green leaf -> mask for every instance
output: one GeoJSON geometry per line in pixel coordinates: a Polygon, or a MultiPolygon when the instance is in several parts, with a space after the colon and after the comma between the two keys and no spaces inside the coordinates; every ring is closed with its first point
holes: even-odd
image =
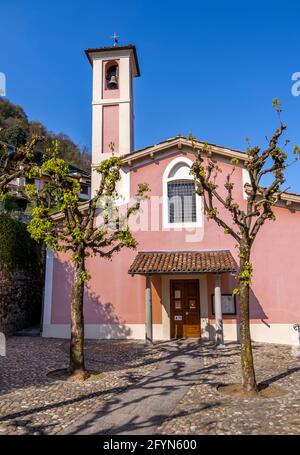
{"type": "Polygon", "coordinates": [[[277,106],[280,106],[281,104],[280,100],[276,99],[278,98],[273,98],[272,102],[272,106],[273,108],[277,106]]]}

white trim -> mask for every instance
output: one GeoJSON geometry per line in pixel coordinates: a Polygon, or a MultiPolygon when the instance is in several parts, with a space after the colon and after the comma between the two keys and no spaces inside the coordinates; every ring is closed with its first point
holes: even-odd
{"type": "MultiPolygon", "coordinates": [[[[128,339],[145,340],[145,324],[85,324],[85,339],[128,339]]],[[[42,337],[70,339],[70,324],[48,324],[43,327],[42,337]]],[[[163,335],[162,324],[153,324],[153,340],[163,340],[163,335]]]]}
{"type": "Polygon", "coordinates": [[[209,326],[208,309],[208,293],[207,276],[206,274],[202,274],[200,275],[199,275],[200,297],[200,319],[201,337],[204,339],[209,339],[208,324],[209,326]]]}
{"type": "Polygon", "coordinates": [[[124,204],[128,204],[130,201],[130,170],[128,169],[124,169],[124,168],[120,170],[120,179],[117,183],[116,189],[119,196],[117,200],[116,199],[116,204],[117,206],[121,206],[124,204]]]}
{"type": "Polygon", "coordinates": [[[132,127],[130,111],[131,111],[131,103],[124,103],[119,105],[119,149],[118,151],[120,155],[124,155],[131,152],[131,129],[132,127]]]}
{"type": "MultiPolygon", "coordinates": [[[[130,195],[130,170],[127,168],[122,168],[120,171],[120,179],[117,183],[116,188],[118,195],[118,197],[115,202],[117,207],[124,205],[129,203],[131,198],[130,195]]],[[[99,188],[101,181],[101,174],[96,171],[96,166],[92,166],[92,194],[94,195],[99,188]]],[[[108,158],[105,155],[104,158],[108,158]]]]}
{"type": "Polygon", "coordinates": [[[92,74],[92,104],[102,99],[103,85],[102,87],[103,75],[103,65],[102,60],[95,60],[94,62],[92,74]]]}
{"type": "Polygon", "coordinates": [[[251,336],[254,341],[283,344],[294,345],[298,345],[298,334],[293,328],[293,324],[270,324],[269,326],[263,323],[258,324],[253,322],[250,326],[251,336]]]}
{"type": "Polygon", "coordinates": [[[89,53],[91,61],[92,61],[93,65],[94,66],[97,61],[110,60],[115,60],[123,58],[129,58],[131,63],[131,68],[134,70],[133,73],[134,78],[137,74],[137,65],[136,63],[134,54],[132,49],[124,50],[120,50],[116,49],[109,50],[105,52],[101,51],[99,52],[95,51],[89,53]]]}
{"type": "MultiPolygon", "coordinates": [[[[97,163],[97,164],[101,161],[102,153],[102,131],[103,115],[102,104],[92,106],[92,159],[93,163],[97,163]]],[[[93,173],[91,177],[92,194],[94,194],[94,190],[93,173]]]]}
{"type": "MultiPolygon", "coordinates": [[[[298,337],[298,333],[293,329],[293,324],[275,323],[271,324],[257,323],[250,323],[251,339],[256,342],[268,343],[283,344],[295,346],[299,345],[298,337]]],[[[237,322],[229,323],[223,323],[224,337],[225,341],[237,341],[239,338],[239,328],[237,322]]]]}
{"type": "Polygon", "coordinates": [[[163,339],[169,340],[170,338],[170,284],[170,279],[166,276],[162,276],[161,280],[162,282],[162,301],[161,299],[162,307],[162,317],[163,335],[163,339]]]}
{"type": "Polygon", "coordinates": [[[119,73],[121,77],[119,79],[120,100],[129,99],[130,97],[130,78],[131,76],[130,71],[131,61],[130,57],[126,56],[124,57],[120,57],[119,62],[119,73]]]}
{"type": "MultiPolygon", "coordinates": [[[[177,229],[194,228],[203,227],[202,201],[200,196],[196,194],[196,222],[178,223],[169,223],[168,196],[168,182],[175,181],[180,178],[173,177],[169,177],[171,171],[177,164],[182,163],[186,164],[190,169],[193,164],[193,161],[185,157],[181,156],[172,160],[166,167],[163,175],[163,179],[162,183],[163,187],[163,229],[177,229]]],[[[194,181],[193,177],[189,175],[183,179],[188,180],[194,181]]]]}
{"type": "MultiPolygon", "coordinates": [[[[179,149],[189,148],[192,153],[195,153],[194,148],[191,141],[186,139],[182,137],[175,137],[164,141],[158,144],[152,145],[143,149],[135,151],[133,155],[129,155],[124,158],[124,162],[139,160],[142,158],[147,158],[153,151],[153,154],[159,153],[165,151],[174,147],[178,150],[179,149]]],[[[208,143],[209,148],[212,153],[230,158],[236,158],[244,162],[250,161],[248,155],[242,152],[224,147],[208,143]]],[[[196,147],[202,148],[206,143],[200,141],[196,141],[196,147]]],[[[195,146],[195,140],[194,143],[195,146]]]]}
{"type": "MultiPolygon", "coordinates": [[[[92,181],[91,183],[93,196],[98,186],[99,178],[93,170],[93,167],[98,165],[102,160],[111,156],[111,153],[103,153],[103,110],[104,106],[118,106],[119,117],[118,122],[119,148],[117,152],[121,155],[125,155],[131,152],[133,132],[133,119],[131,112],[133,109],[133,93],[131,93],[132,81],[133,76],[132,71],[135,73],[134,65],[135,63],[134,54],[131,49],[123,50],[114,49],[106,52],[92,52],[89,54],[92,62],[93,70],[92,116],[92,181]],[[119,71],[119,98],[103,98],[103,80],[105,76],[103,72],[103,62],[108,60],[118,61],[119,71]]],[[[126,204],[129,200],[130,182],[129,177],[124,171],[124,182],[119,182],[124,190],[126,204]]]]}
{"type": "MultiPolygon", "coordinates": [[[[224,320],[223,323],[223,331],[224,341],[238,341],[239,339],[239,328],[237,323],[236,322],[228,323],[224,323],[224,320]]],[[[212,333],[214,333],[215,328],[215,324],[214,323],[212,333]]]]}
{"type": "Polygon", "coordinates": [[[248,170],[244,168],[242,168],[242,175],[243,193],[243,197],[246,201],[247,199],[247,195],[245,191],[245,184],[251,184],[250,176],[248,170]]]}
{"type": "Polygon", "coordinates": [[[111,98],[105,98],[107,99],[102,99],[99,101],[94,101],[92,102],[92,106],[93,106],[102,105],[100,106],[107,105],[113,105],[125,103],[129,103],[132,101],[128,98],[129,99],[111,98]]]}
{"type": "Polygon", "coordinates": [[[53,252],[49,249],[47,249],[46,256],[46,269],[45,278],[44,297],[43,320],[43,326],[51,323],[52,296],[53,286],[53,268],[54,256],[53,252]]]}
{"type": "MultiPolygon", "coordinates": [[[[128,339],[145,340],[145,324],[87,324],[85,327],[85,337],[88,339],[128,339]]],[[[252,340],[256,342],[282,344],[293,346],[298,346],[298,335],[293,328],[293,324],[271,324],[268,326],[262,323],[253,323],[251,326],[251,332],[252,340]]],[[[44,324],[42,336],[46,337],[70,339],[70,324],[44,324]]],[[[170,319],[163,316],[163,324],[153,324],[153,330],[154,340],[166,340],[170,339],[170,319]],[[168,323],[168,333],[166,330],[168,323]]],[[[238,328],[236,323],[224,323],[224,337],[225,341],[237,341],[238,328]]],[[[169,288],[170,279],[178,279],[173,277],[165,281],[165,290],[169,288]]],[[[169,296],[166,300],[167,294],[162,294],[165,298],[164,306],[167,306],[169,296]]],[[[203,333],[202,319],[201,317],[201,333],[203,333]]],[[[201,290],[201,280],[200,282],[200,292],[201,290]]],[[[202,296],[202,291],[200,297],[202,296]]]]}

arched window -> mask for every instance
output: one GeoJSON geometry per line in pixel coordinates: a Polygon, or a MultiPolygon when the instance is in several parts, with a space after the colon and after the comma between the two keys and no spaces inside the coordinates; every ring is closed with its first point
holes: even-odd
{"type": "Polygon", "coordinates": [[[118,65],[117,63],[113,61],[114,62],[108,62],[106,65],[105,69],[106,89],[109,90],[117,90],[118,88],[118,65]]]}
{"type": "Polygon", "coordinates": [[[197,227],[201,225],[201,199],[195,192],[195,186],[193,178],[190,174],[190,169],[193,162],[183,156],[172,161],[167,167],[164,173],[163,180],[163,223],[164,227],[197,227]]]}

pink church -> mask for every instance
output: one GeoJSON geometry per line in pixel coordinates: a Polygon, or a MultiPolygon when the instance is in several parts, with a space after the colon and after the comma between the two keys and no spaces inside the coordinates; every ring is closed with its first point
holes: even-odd
{"type": "MultiPolygon", "coordinates": [[[[178,136],[140,150],[134,150],[134,101],[133,94],[134,78],[140,76],[136,47],[129,45],[90,49],[86,51],[93,73],[92,122],[92,192],[98,187],[99,176],[94,170],[99,163],[113,153],[124,156],[124,165],[118,190],[120,195],[118,202],[119,207],[128,205],[139,183],[149,182],[152,197],[146,202],[140,215],[132,221],[132,230],[138,242],[137,250],[123,250],[109,261],[97,257],[89,258],[88,269],[92,277],[85,291],[85,337],[94,339],[119,338],[166,340],[177,337],[190,337],[215,338],[216,327],[223,326],[224,340],[237,340],[239,336],[239,300],[231,295],[236,283],[234,276],[238,262],[234,240],[203,214],[201,197],[194,194],[194,183],[189,171],[195,157],[191,142],[186,138],[178,136]],[[110,148],[113,142],[115,152],[110,148]]],[[[274,209],[277,222],[266,222],[258,235],[253,251],[254,278],[251,289],[251,334],[254,341],[290,344],[298,344],[298,334],[292,326],[300,321],[300,311],[298,285],[300,281],[299,255],[300,249],[300,195],[286,193],[274,209]]],[[[66,255],[47,252],[43,323],[43,337],[66,338],[70,337],[70,321],[71,269],[66,255]]],[[[232,157],[238,158],[239,163],[234,174],[236,200],[242,206],[246,201],[244,186],[249,180],[244,164],[247,159],[246,153],[217,145],[209,144],[213,157],[222,169],[223,178],[232,170],[232,157]]]]}

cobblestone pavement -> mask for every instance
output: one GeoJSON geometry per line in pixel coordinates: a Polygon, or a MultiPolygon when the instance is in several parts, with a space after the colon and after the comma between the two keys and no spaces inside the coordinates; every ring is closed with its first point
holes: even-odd
{"type": "Polygon", "coordinates": [[[65,340],[23,337],[12,337],[7,339],[7,357],[0,357],[0,434],[54,434],[62,430],[87,413],[98,407],[102,401],[123,390],[129,385],[139,381],[157,367],[161,354],[159,346],[152,348],[147,348],[144,343],[131,341],[86,341],[86,362],[89,369],[104,371],[97,381],[74,383],[50,379],[46,377],[47,372],[55,369],[62,368],[68,365],[68,351],[69,343],[65,340]]]}
{"type": "Polygon", "coordinates": [[[205,345],[201,348],[204,363],[202,372],[200,368],[198,383],[191,387],[169,416],[157,430],[158,434],[251,434],[300,434],[300,358],[295,355],[290,346],[259,344],[254,344],[254,352],[257,378],[258,382],[267,382],[285,389],[286,394],[276,398],[262,398],[246,399],[223,395],[217,391],[217,385],[235,382],[240,382],[240,362],[238,345],[231,343],[223,350],[214,350],[209,345],[205,345]]]}
{"type": "MultiPolygon", "coordinates": [[[[87,341],[86,346],[86,359],[88,368],[104,371],[98,381],[75,383],[54,380],[46,378],[46,373],[54,369],[66,367],[68,360],[68,342],[64,340],[22,337],[12,337],[7,340],[7,357],[0,357],[0,434],[53,434],[61,432],[88,413],[97,409],[111,397],[127,389],[129,385],[137,383],[156,370],[167,354],[164,342],[148,349],[143,343],[131,341],[87,341]]],[[[204,343],[199,348],[199,379],[187,392],[166,419],[156,430],[157,434],[300,434],[300,358],[295,356],[290,346],[255,344],[254,350],[257,378],[259,382],[267,382],[283,388],[287,393],[277,398],[241,398],[223,395],[217,391],[217,385],[234,382],[240,382],[240,363],[238,346],[233,343],[228,344],[224,350],[215,350],[210,343],[204,343]]],[[[178,342],[169,343],[172,349],[179,350],[184,346],[178,342]]]]}

